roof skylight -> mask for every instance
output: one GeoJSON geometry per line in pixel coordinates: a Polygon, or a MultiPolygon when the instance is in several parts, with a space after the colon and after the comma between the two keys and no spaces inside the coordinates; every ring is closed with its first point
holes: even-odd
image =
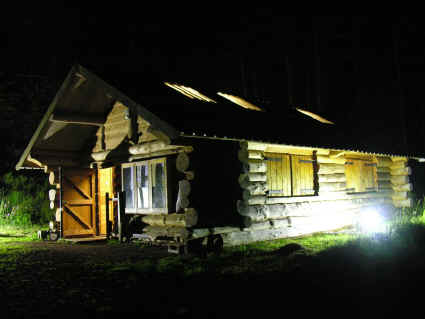
{"type": "Polygon", "coordinates": [[[170,87],[184,95],[192,99],[197,99],[206,102],[218,103],[217,102],[194,89],[189,87],[177,84],[173,84],[168,82],[164,82],[164,84],[170,87]]]}
{"type": "Polygon", "coordinates": [[[217,94],[230,101],[244,108],[257,111],[264,111],[264,110],[257,106],[237,96],[232,95],[224,93],[218,92],[217,93],[217,94]]]}
{"type": "Polygon", "coordinates": [[[296,108],[296,110],[322,123],[329,124],[336,124],[316,114],[309,111],[304,110],[299,108],[296,108]]]}

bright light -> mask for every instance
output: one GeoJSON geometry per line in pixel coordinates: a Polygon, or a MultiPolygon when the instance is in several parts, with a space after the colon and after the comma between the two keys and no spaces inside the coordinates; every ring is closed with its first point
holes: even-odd
{"type": "Polygon", "coordinates": [[[334,124],[334,123],[312,112],[298,108],[296,108],[297,111],[306,115],[322,123],[329,124],[334,124]]]}
{"type": "Polygon", "coordinates": [[[230,101],[246,109],[248,109],[258,111],[263,111],[261,108],[237,96],[232,95],[220,92],[217,92],[217,94],[230,101]]]}
{"type": "Polygon", "coordinates": [[[374,233],[382,233],[386,232],[386,226],[385,219],[375,210],[371,209],[367,209],[367,210],[361,212],[359,216],[358,223],[361,232],[369,234],[374,233]]]}
{"type": "Polygon", "coordinates": [[[192,88],[177,84],[173,84],[168,82],[164,82],[164,84],[170,87],[191,99],[196,99],[207,102],[217,103],[217,102],[204,95],[198,91],[192,88]]]}

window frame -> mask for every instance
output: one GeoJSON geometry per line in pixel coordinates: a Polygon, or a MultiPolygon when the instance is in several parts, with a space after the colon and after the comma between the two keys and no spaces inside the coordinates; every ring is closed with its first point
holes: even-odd
{"type": "MultiPolygon", "coordinates": [[[[271,152],[264,152],[264,158],[273,161],[273,158],[277,158],[274,156],[278,155],[282,156],[282,159],[285,155],[289,160],[289,174],[285,174],[282,171],[282,175],[289,175],[289,181],[290,195],[284,195],[284,191],[281,194],[277,193],[271,193],[271,191],[277,191],[275,190],[269,190],[267,197],[272,198],[276,197],[277,198],[281,197],[282,198],[302,197],[315,196],[319,196],[316,187],[316,172],[315,165],[318,165],[314,155],[304,154],[281,153],[271,152]],[[296,185],[294,179],[294,169],[295,169],[293,161],[298,159],[299,160],[307,161],[306,159],[302,159],[302,157],[307,156],[311,158],[308,161],[311,161],[312,167],[312,182],[311,180],[312,188],[310,193],[304,194],[298,194],[294,195],[296,189],[296,185]],[[273,155],[270,157],[268,156],[273,155]]],[[[267,162],[267,185],[269,182],[269,166],[267,162]]]]}
{"type": "Polygon", "coordinates": [[[168,184],[167,161],[167,157],[151,159],[129,163],[125,163],[121,164],[121,188],[123,192],[125,188],[124,181],[124,169],[130,167],[135,167],[132,171],[132,179],[133,183],[132,187],[133,191],[133,198],[134,208],[125,207],[125,214],[163,214],[169,212],[169,201],[168,194],[169,196],[168,184]],[[163,179],[165,203],[163,208],[153,208],[152,195],[153,190],[152,181],[153,180],[152,173],[152,165],[157,163],[163,163],[164,170],[164,174],[163,179]],[[138,184],[137,177],[137,167],[146,165],[148,169],[148,181],[149,185],[148,196],[149,208],[138,208],[138,203],[137,188],[138,184]]]}

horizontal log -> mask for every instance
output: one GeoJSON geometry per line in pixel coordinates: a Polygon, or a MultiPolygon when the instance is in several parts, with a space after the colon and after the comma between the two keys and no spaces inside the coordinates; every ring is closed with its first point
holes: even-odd
{"type": "Polygon", "coordinates": [[[331,158],[327,156],[317,156],[317,161],[319,164],[326,163],[330,163],[344,165],[346,161],[347,160],[343,157],[333,158],[331,158]]]}
{"type": "Polygon", "coordinates": [[[262,222],[271,219],[280,219],[293,216],[325,215],[329,212],[338,212],[366,205],[378,205],[391,202],[391,200],[380,197],[375,198],[358,198],[342,201],[307,202],[284,204],[262,205],[248,205],[242,201],[237,201],[237,210],[240,215],[251,218],[251,223],[262,222]]]}
{"type": "Polygon", "coordinates": [[[60,222],[61,220],[61,208],[56,208],[55,215],[55,221],[60,222]]]}
{"type": "Polygon", "coordinates": [[[180,193],[179,193],[177,198],[176,207],[176,211],[179,212],[183,211],[185,209],[189,208],[190,202],[189,198],[185,196],[180,195],[180,193]]]}
{"type": "Polygon", "coordinates": [[[408,207],[412,207],[413,203],[413,200],[410,198],[402,200],[393,200],[394,206],[398,208],[408,207]]]}
{"type": "Polygon", "coordinates": [[[59,177],[58,173],[56,173],[53,171],[52,170],[49,174],[49,179],[48,177],[49,183],[50,185],[54,185],[59,184],[59,177]]]}
{"type": "Polygon", "coordinates": [[[377,157],[377,167],[391,167],[389,166],[393,165],[393,161],[388,157],[377,157]]]}
{"type": "Polygon", "coordinates": [[[391,179],[391,174],[389,173],[377,173],[377,176],[378,182],[383,181],[390,181],[391,179]]]}
{"type": "Polygon", "coordinates": [[[147,215],[142,217],[143,222],[152,226],[169,226],[188,227],[192,227],[196,225],[198,220],[198,215],[195,209],[191,208],[187,208],[184,213],[180,214],[176,213],[171,214],[153,215],[147,215]]]}
{"type": "Polygon", "coordinates": [[[254,205],[265,204],[266,200],[266,196],[256,195],[258,196],[252,196],[248,197],[245,201],[250,205],[254,205]]]}
{"type": "MultiPolygon", "coordinates": [[[[176,159],[176,167],[179,172],[184,172],[188,170],[190,164],[190,160],[189,157],[186,153],[179,153],[176,159]]],[[[163,142],[162,143],[165,145],[163,142]]]]}
{"type": "Polygon", "coordinates": [[[325,174],[323,175],[319,174],[318,177],[319,185],[320,183],[335,182],[346,182],[346,177],[345,173],[338,173],[336,174],[325,174]]]}
{"type": "Polygon", "coordinates": [[[412,170],[411,169],[410,167],[405,167],[403,168],[391,169],[391,175],[394,176],[404,176],[411,175],[412,170]]]}
{"type": "Polygon", "coordinates": [[[393,187],[390,180],[379,180],[378,183],[378,190],[385,189],[392,189],[393,187]]]}
{"type": "Polygon", "coordinates": [[[391,197],[393,195],[394,191],[392,188],[389,188],[385,189],[378,189],[378,191],[377,192],[383,196],[387,197],[391,197]]]}
{"type": "Polygon", "coordinates": [[[290,197],[268,197],[266,200],[266,204],[281,204],[281,203],[285,204],[303,202],[331,201],[343,200],[360,199],[376,198],[380,198],[384,197],[382,194],[376,193],[350,194],[338,192],[333,193],[327,193],[323,195],[315,196],[290,197]]]}
{"type": "Polygon", "coordinates": [[[405,192],[394,192],[392,196],[392,200],[395,201],[399,201],[407,199],[407,194],[409,193],[405,192]]]}
{"type": "Polygon", "coordinates": [[[250,183],[255,182],[266,182],[267,180],[267,175],[263,173],[244,173],[240,175],[238,181],[240,186],[245,189],[246,188],[247,188],[250,183]]]}
{"type": "Polygon", "coordinates": [[[248,190],[251,195],[264,195],[267,190],[267,184],[264,182],[253,182],[249,183],[246,183],[248,184],[243,186],[245,186],[244,190],[248,190]]]}
{"type": "Polygon", "coordinates": [[[249,156],[248,154],[248,150],[246,148],[242,148],[238,150],[238,157],[239,161],[241,161],[243,163],[248,163],[249,156]]]}
{"type": "Polygon", "coordinates": [[[178,181],[178,189],[180,196],[187,197],[188,197],[191,192],[191,185],[189,181],[185,179],[178,181]]]}
{"type": "Polygon", "coordinates": [[[403,185],[408,183],[409,181],[409,177],[407,176],[392,176],[391,179],[391,183],[394,185],[403,185]]]}
{"type": "Polygon", "coordinates": [[[253,223],[251,218],[247,217],[244,217],[243,220],[244,230],[255,230],[266,229],[277,228],[286,227],[290,225],[290,219],[288,218],[281,219],[269,220],[262,222],[253,223]]]}
{"type": "Polygon", "coordinates": [[[328,227],[330,228],[328,229],[341,227],[355,224],[357,215],[358,215],[358,211],[350,209],[343,212],[343,213],[339,212],[335,213],[330,213],[325,216],[308,216],[306,217],[302,216],[298,216],[290,217],[290,222],[291,226],[312,225],[317,225],[315,226],[321,225],[323,230],[328,227]]]}
{"type": "Polygon", "coordinates": [[[405,168],[407,164],[407,161],[400,161],[396,162],[393,162],[391,166],[390,167],[391,170],[397,170],[395,169],[405,168]]]}
{"type": "Polygon", "coordinates": [[[253,220],[248,217],[243,217],[243,229],[245,230],[264,229],[268,229],[272,228],[272,226],[271,222],[267,220],[267,221],[264,222],[254,223],[251,221],[253,220]]]}
{"type": "Polygon", "coordinates": [[[377,167],[377,173],[390,173],[391,171],[390,167],[377,167]]]}
{"type": "Polygon", "coordinates": [[[345,173],[345,165],[339,164],[325,163],[321,163],[323,164],[319,164],[318,174],[328,174],[345,173]]]}
{"type": "Polygon", "coordinates": [[[395,185],[392,186],[392,187],[394,191],[399,192],[408,192],[413,190],[413,187],[411,183],[407,183],[409,184],[395,185]]]}
{"type": "Polygon", "coordinates": [[[242,196],[243,200],[247,201],[257,196],[264,196],[265,194],[265,192],[260,189],[259,188],[259,192],[256,192],[256,190],[252,191],[245,189],[244,191],[243,189],[242,196]]]}
{"type": "Polygon", "coordinates": [[[192,230],[190,237],[191,239],[195,239],[205,237],[212,235],[225,234],[235,232],[239,232],[241,231],[239,227],[234,227],[229,226],[225,227],[221,227],[201,228],[196,228],[192,230]]]}
{"type": "Polygon", "coordinates": [[[172,145],[168,145],[162,141],[155,141],[153,142],[145,143],[141,144],[137,144],[129,147],[129,150],[130,154],[136,155],[143,154],[147,154],[163,150],[167,150],[176,148],[179,146],[172,145]]]}
{"type": "Polygon", "coordinates": [[[48,192],[48,196],[50,201],[54,201],[56,196],[56,192],[58,192],[54,189],[50,189],[48,192]]]}
{"type": "Polygon", "coordinates": [[[272,227],[277,228],[286,227],[290,225],[290,220],[289,218],[285,218],[283,219],[278,219],[270,220],[270,222],[272,225],[272,227]]]}
{"type": "Polygon", "coordinates": [[[265,173],[267,170],[267,166],[265,162],[260,160],[248,160],[248,171],[251,173],[265,173]]]}
{"type": "Polygon", "coordinates": [[[258,160],[262,160],[264,159],[264,155],[263,152],[259,151],[248,150],[248,157],[249,159],[258,160]]]}
{"type": "Polygon", "coordinates": [[[346,183],[344,182],[335,182],[337,183],[331,182],[323,182],[319,184],[319,192],[327,192],[344,191],[346,188],[346,183]]]}
{"type": "Polygon", "coordinates": [[[143,228],[143,232],[155,238],[158,237],[169,237],[187,239],[189,236],[189,231],[187,228],[183,227],[171,227],[151,226],[150,225],[143,228]]]}
{"type": "Polygon", "coordinates": [[[137,160],[146,159],[154,157],[165,156],[169,155],[178,154],[182,152],[189,152],[193,151],[193,147],[189,146],[179,146],[171,149],[161,150],[149,153],[143,154],[134,155],[129,157],[129,162],[137,160]]]}

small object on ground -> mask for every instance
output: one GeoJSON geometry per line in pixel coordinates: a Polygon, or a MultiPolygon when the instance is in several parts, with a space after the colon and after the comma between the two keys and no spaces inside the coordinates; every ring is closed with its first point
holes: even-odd
{"type": "Polygon", "coordinates": [[[288,256],[295,252],[295,251],[304,250],[304,247],[296,243],[290,243],[276,250],[276,253],[282,256],[288,256]]]}
{"type": "Polygon", "coordinates": [[[59,237],[59,233],[55,231],[49,231],[49,240],[52,241],[57,241],[59,237]]]}
{"type": "Polygon", "coordinates": [[[38,239],[45,240],[47,239],[48,235],[48,231],[40,230],[37,233],[37,235],[38,239]]]}

